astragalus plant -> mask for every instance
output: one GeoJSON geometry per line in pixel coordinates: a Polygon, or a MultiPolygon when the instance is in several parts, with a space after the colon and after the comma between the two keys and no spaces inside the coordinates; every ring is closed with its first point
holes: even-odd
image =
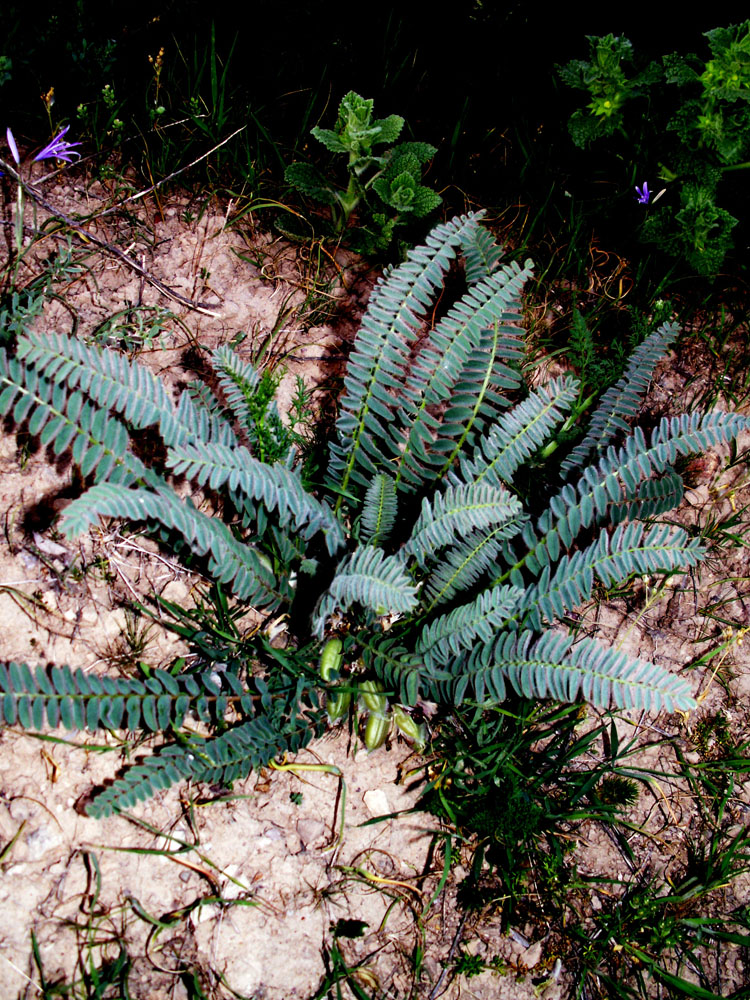
{"type": "Polygon", "coordinates": [[[523,380],[524,342],[519,300],[532,266],[500,265],[501,252],[473,214],[438,225],[402,265],[385,273],[374,290],[348,362],[324,483],[308,489],[279,427],[275,462],[256,457],[258,373],[227,347],[212,354],[213,388],[195,383],[175,400],[150,371],[118,354],[59,334],[27,333],[1,359],[0,409],[58,453],[69,451],[90,486],[64,511],[60,529],[72,538],[106,517],[147,524],[240,603],[270,615],[287,615],[290,642],[275,650],[260,631],[188,672],[150,670],[140,679],[98,677],[61,668],[5,665],[0,672],[5,722],[36,728],[49,725],[162,730],[172,736],[165,746],[93,799],[89,812],[103,816],[184,778],[228,783],[287,750],[296,750],[327,724],[321,688],[335,717],[352,694],[372,713],[368,745],[381,741],[394,716],[404,730],[418,736],[411,710],[423,698],[449,709],[465,701],[499,703],[511,688],[527,697],[618,706],[628,710],[689,709],[694,703],[688,684],[664,669],[567,632],[560,623],[566,612],[590,598],[598,580],[607,588],[638,575],[681,572],[699,563],[704,549],[682,529],[658,522],[683,496],[678,460],[734,438],[749,422],[732,413],[689,414],[662,420],[649,435],[631,424],[656,362],[677,335],[674,325],[664,325],[636,350],[621,380],[605,394],[580,442],[552,472],[547,468],[580,415],[577,380],[559,377],[529,391],[523,380]],[[149,467],[131,446],[146,431],[161,438],[165,460],[149,467]],[[448,305],[439,300],[461,277],[465,286],[448,305]],[[211,737],[195,735],[195,717],[214,727],[211,737]],[[192,484],[195,501],[183,496],[185,480],[192,484]]]}

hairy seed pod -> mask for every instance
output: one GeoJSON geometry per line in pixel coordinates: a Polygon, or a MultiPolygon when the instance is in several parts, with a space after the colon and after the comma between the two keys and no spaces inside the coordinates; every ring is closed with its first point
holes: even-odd
{"type": "Polygon", "coordinates": [[[423,750],[426,744],[426,735],[425,726],[419,724],[400,706],[397,705],[392,708],[393,719],[399,729],[410,741],[414,743],[415,749],[419,751],[423,750]]]}
{"type": "Polygon", "coordinates": [[[326,643],[321,654],[320,667],[320,675],[323,680],[327,682],[335,679],[339,675],[342,658],[343,642],[338,638],[331,638],[326,643]]]}
{"type": "Polygon", "coordinates": [[[384,714],[387,707],[387,701],[386,697],[383,693],[383,686],[378,680],[364,680],[359,685],[359,692],[361,700],[365,708],[370,712],[384,714]]]}
{"type": "Polygon", "coordinates": [[[379,712],[371,712],[367,719],[364,736],[364,741],[366,748],[370,751],[375,750],[383,744],[391,728],[391,720],[390,716],[379,712]]]}

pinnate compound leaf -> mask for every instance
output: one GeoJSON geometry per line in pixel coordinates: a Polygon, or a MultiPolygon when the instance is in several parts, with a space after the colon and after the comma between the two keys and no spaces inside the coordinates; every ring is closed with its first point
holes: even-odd
{"type": "Polygon", "coordinates": [[[95,796],[86,813],[95,818],[102,818],[132,807],[174,784],[187,779],[213,784],[227,784],[245,777],[253,770],[267,765],[269,761],[286,752],[297,752],[315,735],[315,728],[301,719],[282,733],[267,716],[257,716],[212,739],[189,738],[179,745],[168,746],[139,764],[127,770],[124,776],[95,796]]]}
{"type": "Polygon", "coordinates": [[[437,225],[428,236],[425,245],[408,251],[406,262],[380,279],[373,291],[348,364],[344,394],[339,403],[339,416],[336,427],[336,441],[331,444],[329,475],[333,487],[344,494],[368,487],[383,458],[383,443],[390,440],[392,433],[391,423],[399,398],[391,393],[400,391],[408,368],[410,347],[419,334],[422,319],[426,314],[463,239],[465,231],[476,227],[478,216],[470,215],[437,225]]]}
{"type": "Polygon", "coordinates": [[[604,528],[595,543],[583,550],[561,557],[552,574],[549,566],[545,567],[538,583],[528,589],[523,602],[524,621],[538,630],[542,628],[542,617],[549,622],[561,617],[591,598],[596,578],[608,589],[623,582],[633,574],[648,575],[679,571],[698,565],[706,550],[697,539],[689,539],[684,529],[661,524],[648,529],[643,523],[633,522],[618,526],[612,535],[604,528]]]}
{"type": "Polygon", "coordinates": [[[113,677],[100,677],[67,667],[28,666],[24,663],[0,663],[0,696],[4,721],[10,726],[19,722],[26,728],[42,729],[46,720],[48,725],[55,726],[61,721],[69,729],[118,729],[124,724],[131,730],[145,729],[156,732],[179,728],[187,712],[200,698],[207,699],[213,707],[204,717],[206,721],[214,721],[225,709],[216,710],[221,696],[209,687],[207,677],[174,677],[165,671],[154,670],[148,679],[113,677]]]}
{"type": "Polygon", "coordinates": [[[592,639],[576,640],[562,632],[548,631],[539,638],[532,632],[502,634],[493,645],[480,650],[463,670],[479,701],[505,693],[505,683],[509,682],[518,693],[529,698],[551,698],[570,703],[580,696],[596,706],[649,711],[685,711],[694,708],[696,703],[686,682],[653,663],[629,657],[622,651],[605,648],[592,639]]]}
{"type": "Polygon", "coordinates": [[[208,557],[210,571],[216,580],[230,586],[237,595],[262,605],[274,607],[278,601],[273,574],[251,546],[238,540],[224,523],[197,510],[189,499],[182,500],[170,490],[158,493],[143,489],[124,489],[105,482],[93,487],[67,507],[61,523],[62,532],[69,537],[75,537],[94,524],[99,516],[120,517],[135,521],[152,521],[171,531],[177,532],[190,546],[194,553],[208,557]]]}
{"type": "Polygon", "coordinates": [[[146,367],[128,359],[116,351],[87,344],[80,339],[60,333],[44,333],[28,332],[18,342],[18,357],[55,382],[65,382],[70,389],[78,389],[104,409],[119,413],[133,427],[140,429],[156,425],[165,442],[169,445],[189,438],[188,430],[178,422],[175,407],[162,381],[155,377],[146,367]]]}
{"type": "Polygon", "coordinates": [[[406,572],[403,561],[398,557],[385,555],[382,550],[371,546],[362,546],[341,563],[328,590],[321,600],[313,625],[314,634],[322,636],[326,618],[336,611],[344,612],[357,602],[379,615],[408,613],[417,606],[416,587],[406,572]]]}
{"type": "Polygon", "coordinates": [[[392,478],[385,474],[379,474],[374,479],[365,496],[363,506],[360,539],[363,543],[376,546],[388,538],[394,526],[397,512],[397,501],[395,484],[392,478]]]}
{"type": "Polygon", "coordinates": [[[511,484],[518,468],[547,441],[557,425],[561,423],[577,398],[578,384],[575,379],[561,378],[551,380],[530,393],[528,397],[498,419],[488,433],[481,438],[471,457],[461,457],[459,469],[450,478],[468,483],[511,484]]]}
{"type": "Polygon", "coordinates": [[[423,630],[417,643],[416,651],[431,666],[441,666],[475,648],[478,643],[489,643],[500,628],[512,618],[520,608],[525,595],[521,589],[506,585],[500,585],[483,592],[473,601],[463,605],[436,619],[423,630]]]}
{"type": "Polygon", "coordinates": [[[404,555],[414,557],[423,569],[438,551],[465,537],[473,530],[480,530],[499,525],[506,525],[505,538],[519,532],[523,509],[520,501],[501,486],[497,487],[484,484],[448,486],[443,494],[436,494],[432,501],[423,498],[421,513],[403,550],[404,555]]]}
{"type": "Polygon", "coordinates": [[[214,489],[226,486],[264,504],[268,512],[276,512],[281,528],[292,527],[307,540],[319,530],[323,532],[329,552],[334,555],[344,545],[344,535],[340,524],[326,503],[317,500],[305,491],[298,475],[281,463],[269,464],[257,461],[245,447],[228,448],[218,444],[207,445],[196,443],[169,450],[167,464],[175,473],[187,476],[202,486],[207,485],[214,489]]]}
{"type": "Polygon", "coordinates": [[[561,464],[561,474],[567,474],[590,460],[592,450],[600,455],[617,434],[629,428],[627,422],[636,416],[647,390],[656,365],[678,337],[680,330],[676,323],[665,323],[649,336],[632,354],[623,375],[617,383],[605,392],[591,417],[588,430],[584,438],[572,451],[561,464]]]}
{"type": "Polygon", "coordinates": [[[731,441],[742,431],[750,428],[750,418],[734,413],[713,412],[704,414],[697,412],[670,418],[663,418],[654,430],[648,444],[640,427],[636,427],[618,450],[610,446],[600,461],[583,469],[575,485],[567,484],[550,500],[549,508],[537,521],[537,534],[530,530],[523,536],[530,549],[521,562],[536,575],[551,561],[557,560],[561,548],[570,549],[581,531],[597,521],[608,519],[621,520],[629,503],[637,502],[642,483],[673,473],[673,466],[678,458],[702,452],[731,441]]]}

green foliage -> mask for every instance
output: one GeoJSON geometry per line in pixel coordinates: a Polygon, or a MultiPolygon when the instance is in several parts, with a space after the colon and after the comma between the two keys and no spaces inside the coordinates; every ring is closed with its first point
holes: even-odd
{"type": "Polygon", "coordinates": [[[300,162],[290,164],[285,171],[285,180],[306,196],[331,208],[333,233],[339,237],[346,229],[354,212],[358,212],[358,227],[350,236],[358,248],[367,251],[388,249],[397,227],[412,219],[425,217],[442,202],[436,192],[421,183],[423,170],[438,150],[424,142],[404,142],[394,146],[404,126],[404,119],[394,114],[384,119],[373,118],[373,103],[352,91],[342,97],[334,130],[313,127],[311,133],[329,152],[347,156],[346,188],[339,187],[335,179],[327,177],[312,164],[300,162]],[[377,153],[374,147],[383,145],[390,147],[377,153]]]}
{"type": "Polygon", "coordinates": [[[153,670],[146,681],[129,678],[100,678],[77,669],[74,673],[67,667],[46,669],[40,666],[33,671],[25,664],[0,665],[0,686],[4,722],[9,725],[19,724],[25,728],[42,729],[46,721],[52,728],[62,724],[69,729],[123,728],[156,731],[179,727],[188,711],[194,711],[203,721],[210,722],[222,717],[226,708],[226,698],[209,676],[177,678],[164,671],[153,670]]]}
{"type": "Polygon", "coordinates": [[[367,959],[352,966],[348,965],[339,943],[343,939],[352,939],[364,936],[369,924],[362,921],[342,918],[330,926],[332,941],[330,947],[324,945],[323,952],[326,971],[317,990],[310,1000],[326,1000],[332,996],[343,997],[342,984],[347,985],[352,996],[358,1000],[377,1000],[381,995],[379,989],[376,994],[369,994],[361,984],[361,979],[357,973],[361,966],[365,966],[367,959]]]}
{"type": "MultiPolygon", "coordinates": [[[[587,434],[584,438],[561,464],[561,471],[567,474],[589,458],[592,450],[599,454],[606,448],[617,433],[628,429],[627,420],[632,420],[636,415],[657,363],[678,336],[679,330],[675,323],[666,323],[653,335],[649,337],[634,351],[620,380],[606,391],[592,416],[587,434]]],[[[590,365],[593,352],[585,325],[577,312],[580,321],[574,324],[578,354],[576,359],[585,372],[590,365]]]]}
{"type": "Polygon", "coordinates": [[[459,837],[473,836],[474,861],[460,891],[460,903],[465,909],[481,908],[492,902],[497,906],[504,928],[521,917],[524,896],[554,875],[556,882],[565,877],[565,845],[577,825],[590,818],[609,824],[616,823],[626,792],[616,801],[604,801],[598,790],[615,780],[630,791],[634,780],[644,779],[627,765],[632,745],[619,743],[615,721],[609,714],[596,724],[581,726],[586,709],[576,705],[550,707],[512,697],[504,706],[480,709],[460,708],[432,742],[437,761],[429,769],[419,806],[444,820],[459,837]]]}
{"type": "Polygon", "coordinates": [[[22,292],[14,291],[4,297],[0,311],[0,334],[3,342],[12,342],[19,335],[25,331],[28,327],[42,312],[45,302],[45,295],[33,290],[26,289],[22,292]]]}
{"type": "Polygon", "coordinates": [[[231,785],[233,781],[244,778],[254,769],[260,768],[276,757],[302,749],[314,734],[309,718],[285,723],[283,732],[269,712],[234,726],[222,735],[209,739],[183,736],[178,744],[167,746],[138,765],[129,768],[124,776],[98,794],[87,810],[93,817],[102,817],[131,806],[180,781],[189,779],[211,784],[231,785]]]}
{"type": "Polygon", "coordinates": [[[717,972],[720,985],[724,975],[717,960],[715,969],[711,967],[721,948],[731,943],[746,948],[750,943],[750,924],[746,910],[739,908],[720,917],[705,915],[712,897],[718,900],[729,882],[750,869],[750,842],[744,828],[734,835],[719,829],[693,843],[685,869],[667,882],[658,883],[654,878],[640,877],[621,885],[617,899],[594,915],[593,928],[578,926],[572,929],[580,947],[581,977],[606,984],[612,997],[625,998],[646,996],[652,983],[668,987],[672,995],[713,1000],[729,994],[707,988],[717,972]]]}
{"type": "Polygon", "coordinates": [[[569,130],[576,144],[583,147],[595,139],[611,135],[623,126],[623,108],[627,101],[640,95],[660,79],[659,64],[652,63],[647,69],[629,76],[625,67],[633,61],[632,45],[628,39],[609,34],[602,37],[588,36],[590,61],[574,60],[558,70],[564,82],[572,87],[587,90],[592,98],[585,111],[576,111],[569,122],[569,130]]]}
{"type": "Polygon", "coordinates": [[[703,275],[716,275],[733,244],[731,233],[738,220],[718,202],[727,188],[726,175],[749,166],[750,147],[750,21],[705,33],[711,57],[664,55],[661,68],[656,62],[636,73],[630,68],[635,58],[630,41],[610,35],[589,38],[590,60],[575,60],[558,70],[567,85],[587,92],[591,99],[586,108],[575,112],[568,123],[572,140],[583,149],[596,140],[623,137],[629,182],[649,180],[646,166],[659,164],[659,177],[666,185],[666,196],[647,210],[641,237],[686,261],[690,268],[703,275]]]}
{"type": "Polygon", "coordinates": [[[632,317],[631,328],[627,336],[620,336],[610,342],[596,329],[601,319],[606,317],[606,308],[600,312],[596,310],[586,315],[577,307],[573,307],[565,354],[580,379],[582,393],[592,396],[592,402],[605,390],[612,386],[622,375],[626,364],[630,361],[630,353],[642,340],[660,326],[662,321],[673,315],[671,302],[662,301],[653,308],[648,316],[643,316],[634,310],[632,317]]]}
{"type": "Polygon", "coordinates": [[[375,476],[366,494],[363,504],[359,540],[367,544],[375,545],[387,540],[394,527],[397,513],[397,499],[395,483],[391,477],[382,473],[375,476]]]}
{"type": "Polygon", "coordinates": [[[63,981],[55,975],[53,979],[47,979],[35,931],[31,932],[32,955],[39,983],[36,987],[37,996],[44,1000],[54,1000],[62,997],[71,1000],[104,1000],[116,996],[127,998],[131,996],[129,982],[133,968],[133,961],[123,941],[118,939],[116,957],[111,947],[106,953],[97,933],[101,915],[90,914],[85,939],[78,955],[78,970],[81,976],[74,976],[68,981],[63,981]]]}
{"type": "Polygon", "coordinates": [[[124,128],[125,102],[118,97],[114,87],[111,83],[104,83],[99,94],[94,100],[80,103],[76,110],[77,125],[79,133],[89,137],[98,152],[102,152],[106,147],[119,144],[123,141],[124,128]]]}
{"type": "Polygon", "coordinates": [[[650,711],[688,709],[695,704],[685,681],[658,667],[566,632],[559,623],[574,606],[591,598],[595,582],[617,587],[636,575],[677,573],[697,564],[705,553],[698,539],[653,519],[678,504],[683,483],[673,466],[678,459],[734,439],[749,421],[731,413],[692,414],[662,420],[648,436],[630,426],[656,360],[677,334],[666,324],[647,339],[591,419],[589,432],[563,468],[576,479],[558,489],[550,486],[544,460],[577,417],[578,383],[559,378],[528,392],[521,376],[520,294],[532,266],[502,265],[474,214],[436,226],[425,243],[378,281],[351,353],[324,485],[313,494],[300,473],[295,437],[279,419],[270,394],[276,383],[225,347],[209,355],[216,395],[204,382],[189,386],[175,401],[149,369],[114,352],[57,334],[26,333],[18,338],[14,356],[0,354],[0,410],[57,452],[70,451],[88,486],[65,510],[60,527],[71,538],[105,516],[144,524],[215,581],[214,611],[169,609],[177,618],[176,629],[198,649],[196,671],[150,672],[144,681],[85,680],[82,675],[13,666],[2,674],[5,719],[36,727],[48,723],[169,730],[176,739],[97,796],[90,809],[97,815],[128,806],[180,779],[229,782],[288,749],[296,749],[320,729],[324,715],[313,686],[325,686],[340,718],[356,691],[370,715],[365,728],[368,747],[383,741],[394,717],[400,731],[421,744],[420,696],[454,710],[466,702],[492,708],[511,695],[650,711]],[[290,642],[278,650],[259,633],[253,642],[239,636],[225,591],[263,613],[286,616],[290,642]],[[467,258],[467,286],[434,322],[434,301],[461,250],[467,258]],[[202,739],[181,730],[186,711],[211,720],[219,734],[202,739]],[[132,442],[145,431],[162,441],[152,466],[133,452],[132,442]],[[174,491],[174,475],[203,494],[200,505],[174,491]],[[320,642],[333,635],[325,658],[337,663],[319,675],[320,642]]]}
{"type": "Polygon", "coordinates": [[[0,55],[0,86],[2,86],[12,78],[12,59],[8,56],[4,55],[0,55]]]}
{"type": "MultiPolygon", "coordinates": [[[[582,705],[548,707],[513,697],[502,706],[481,709],[459,708],[432,742],[433,760],[426,770],[420,806],[445,822],[449,836],[471,843],[474,857],[459,891],[459,904],[466,910],[494,910],[504,927],[521,925],[544,912],[546,928],[576,979],[574,992],[618,998],[648,997],[657,983],[670,988],[670,995],[706,998],[733,995],[727,988],[733,977],[726,959],[728,945],[746,947],[750,941],[747,907],[739,906],[727,886],[750,867],[750,843],[745,829],[735,825],[735,806],[741,807],[741,782],[749,764],[744,744],[712,749],[698,766],[683,759],[681,740],[671,737],[644,745],[640,736],[621,741],[622,722],[608,712],[596,719],[582,705]],[[617,880],[586,865],[585,874],[577,872],[572,848],[580,831],[586,836],[593,822],[606,830],[614,852],[619,852],[626,869],[634,865],[631,842],[636,820],[628,811],[638,799],[677,777],[662,765],[657,773],[643,766],[649,749],[675,753],[703,820],[691,828],[685,851],[673,853],[667,878],[647,869],[617,880]]],[[[698,746],[713,732],[715,719],[707,716],[692,736],[698,746]]],[[[717,739],[724,731],[725,721],[718,720],[717,739]]]]}
{"type": "Polygon", "coordinates": [[[484,972],[486,967],[484,962],[480,955],[463,953],[454,960],[454,971],[456,975],[464,976],[470,978],[480,975],[484,972]]]}
{"type": "Polygon", "coordinates": [[[665,206],[657,213],[650,215],[644,222],[642,233],[644,239],[658,245],[675,257],[681,257],[698,273],[711,275],[719,271],[726,255],[733,245],[731,233],[738,220],[727,211],[715,203],[715,190],[708,186],[685,180],[678,195],[680,207],[676,209],[665,206]]]}
{"type": "Polygon", "coordinates": [[[251,450],[262,460],[271,464],[284,459],[293,447],[302,447],[305,442],[304,436],[296,429],[303,415],[298,412],[294,423],[286,424],[281,419],[274,400],[281,378],[281,373],[265,369],[260,375],[252,365],[241,360],[237,354],[228,347],[219,347],[215,355],[220,389],[239,428],[248,438],[251,450]]]}

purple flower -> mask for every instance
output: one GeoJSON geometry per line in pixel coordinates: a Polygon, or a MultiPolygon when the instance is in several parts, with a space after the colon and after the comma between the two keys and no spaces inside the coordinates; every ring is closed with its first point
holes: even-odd
{"type": "Polygon", "coordinates": [[[6,135],[7,143],[14,160],[17,165],[20,165],[20,159],[18,149],[12,132],[10,128],[7,128],[6,135]]]}
{"type": "Polygon", "coordinates": [[[71,126],[67,126],[43,149],[34,158],[34,162],[46,159],[57,159],[71,162],[72,157],[81,155],[72,148],[81,144],[79,143],[70,143],[63,139],[71,126]]]}
{"type": "Polygon", "coordinates": [[[651,194],[648,187],[648,183],[645,181],[641,189],[637,185],[635,189],[637,196],[637,200],[639,204],[647,204],[650,202],[651,194]]]}

